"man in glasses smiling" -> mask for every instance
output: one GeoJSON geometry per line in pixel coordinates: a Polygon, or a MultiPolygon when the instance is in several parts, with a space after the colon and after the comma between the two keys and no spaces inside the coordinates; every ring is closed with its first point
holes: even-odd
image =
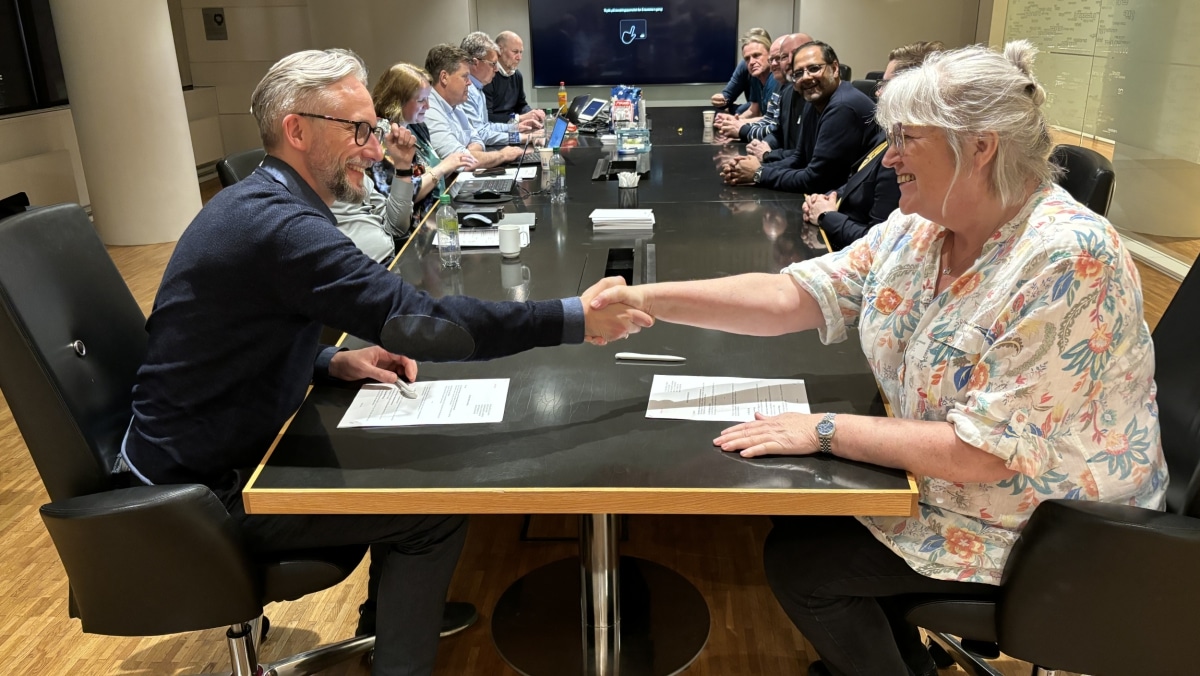
{"type": "Polygon", "coordinates": [[[799,141],[796,149],[783,159],[765,165],[753,155],[734,158],[721,169],[723,179],[729,184],[755,184],[774,189],[803,193],[826,192],[840,186],[851,172],[852,164],[872,149],[878,128],[874,121],[875,103],[849,83],[841,83],[837,55],[830,45],[815,40],[799,47],[794,54],[789,80],[805,102],[801,116],[799,141]]]}
{"type": "Polygon", "coordinates": [[[618,277],[599,281],[579,297],[518,302],[491,302],[463,296],[430,297],[371,259],[337,228],[329,207],[336,199],[360,197],[367,169],[382,158],[381,133],[399,136],[396,126],[378,124],[363,62],[350,51],[334,49],[298,52],[273,65],[253,92],[251,106],[267,156],[251,175],[218,193],[197,215],[176,244],[147,323],[146,355],[133,390],[133,417],[120,453],[133,475],[146,484],[204,483],[224,506],[255,553],[370,544],[368,599],[376,609],[374,674],[428,676],[433,671],[446,594],[466,533],[466,517],[455,515],[247,515],[242,498],[242,487],[314,380],[413,382],[418,375],[417,360],[457,361],[493,359],[541,346],[616,340],[653,323],[648,315],[624,306],[614,311],[592,309],[589,301],[603,290],[624,282],[618,277]],[[323,324],[368,340],[372,346],[349,351],[318,343],[323,324]]]}

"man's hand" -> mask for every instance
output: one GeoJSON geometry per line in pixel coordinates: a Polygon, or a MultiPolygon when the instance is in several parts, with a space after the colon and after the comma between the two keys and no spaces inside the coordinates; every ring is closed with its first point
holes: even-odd
{"type": "Polygon", "coordinates": [[[520,115],[519,119],[523,121],[528,120],[534,120],[538,122],[538,128],[544,126],[545,115],[545,111],[541,109],[531,109],[531,110],[520,115]]]}
{"type": "Polygon", "coordinates": [[[803,207],[804,220],[814,225],[818,225],[819,218],[824,212],[837,210],[837,194],[834,190],[827,195],[816,193],[808,195],[805,200],[803,207]]]}
{"type": "Polygon", "coordinates": [[[392,122],[391,130],[384,139],[384,144],[393,163],[396,167],[406,169],[411,167],[415,152],[416,140],[413,134],[407,129],[392,122]]]}
{"type": "Polygon", "coordinates": [[[721,114],[716,117],[714,124],[718,132],[728,137],[735,139],[739,138],[740,129],[747,123],[735,116],[721,114]]]}
{"type": "MultiPolygon", "coordinates": [[[[601,345],[627,337],[653,325],[654,319],[647,313],[616,300],[608,300],[597,306],[593,301],[606,291],[613,291],[619,289],[631,290],[637,288],[626,286],[623,277],[609,277],[600,280],[581,295],[581,299],[585,317],[585,338],[590,344],[601,345]]],[[[641,292],[635,292],[633,298],[641,292]]]]}
{"type": "Polygon", "coordinates": [[[718,93],[713,95],[710,100],[712,105],[719,108],[722,108],[729,104],[723,93],[718,93]]]}
{"type": "Polygon", "coordinates": [[[336,352],[332,358],[329,367],[329,376],[346,381],[354,381],[368,378],[384,383],[395,383],[401,376],[408,382],[416,382],[418,367],[416,362],[404,356],[391,353],[379,346],[371,346],[362,349],[336,352]]]}
{"type": "Polygon", "coordinates": [[[522,146],[508,146],[498,150],[502,159],[502,163],[514,161],[522,157],[524,153],[522,146]]]}
{"type": "Polygon", "coordinates": [[[725,182],[731,185],[746,185],[754,183],[754,175],[761,166],[761,162],[756,158],[749,156],[741,156],[734,159],[723,168],[722,177],[725,182]]]}
{"type": "Polygon", "coordinates": [[[444,177],[456,172],[473,169],[478,164],[478,160],[474,156],[467,152],[459,151],[451,154],[441,161],[434,169],[437,176],[444,177]]]}
{"type": "Polygon", "coordinates": [[[541,122],[535,119],[525,119],[521,118],[518,122],[518,132],[529,132],[538,130],[542,128],[541,122]]]}
{"type": "Polygon", "coordinates": [[[761,139],[756,139],[747,144],[746,150],[747,154],[756,158],[761,161],[764,155],[772,149],[771,146],[761,139]]]}

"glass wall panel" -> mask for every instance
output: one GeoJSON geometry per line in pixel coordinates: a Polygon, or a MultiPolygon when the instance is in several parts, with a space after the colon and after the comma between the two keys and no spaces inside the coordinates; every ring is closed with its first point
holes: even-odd
{"type": "Polygon", "coordinates": [[[1200,213],[1189,198],[1200,193],[1200,118],[1196,113],[1200,99],[1200,41],[1194,39],[1200,29],[1200,3],[1193,0],[1008,0],[1004,40],[1028,38],[1041,50],[1035,71],[1047,90],[1047,114],[1059,141],[1091,147],[1112,159],[1117,179],[1115,196],[1108,217],[1125,234],[1134,234],[1189,265],[1200,251],[1200,213]]]}

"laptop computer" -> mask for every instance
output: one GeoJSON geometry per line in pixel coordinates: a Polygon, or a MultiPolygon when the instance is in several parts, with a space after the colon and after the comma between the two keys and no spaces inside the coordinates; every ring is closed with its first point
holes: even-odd
{"type": "Polygon", "coordinates": [[[551,148],[559,148],[565,135],[569,123],[565,115],[558,115],[555,121],[555,125],[544,147],[551,148]]]}

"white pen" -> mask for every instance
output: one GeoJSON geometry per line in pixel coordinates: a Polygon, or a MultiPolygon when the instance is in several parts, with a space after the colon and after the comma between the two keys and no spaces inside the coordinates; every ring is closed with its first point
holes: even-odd
{"type": "Polygon", "coordinates": [[[622,360],[653,361],[662,362],[682,362],[686,360],[686,357],[675,355],[651,354],[628,352],[620,352],[615,355],[615,359],[622,360]]]}

